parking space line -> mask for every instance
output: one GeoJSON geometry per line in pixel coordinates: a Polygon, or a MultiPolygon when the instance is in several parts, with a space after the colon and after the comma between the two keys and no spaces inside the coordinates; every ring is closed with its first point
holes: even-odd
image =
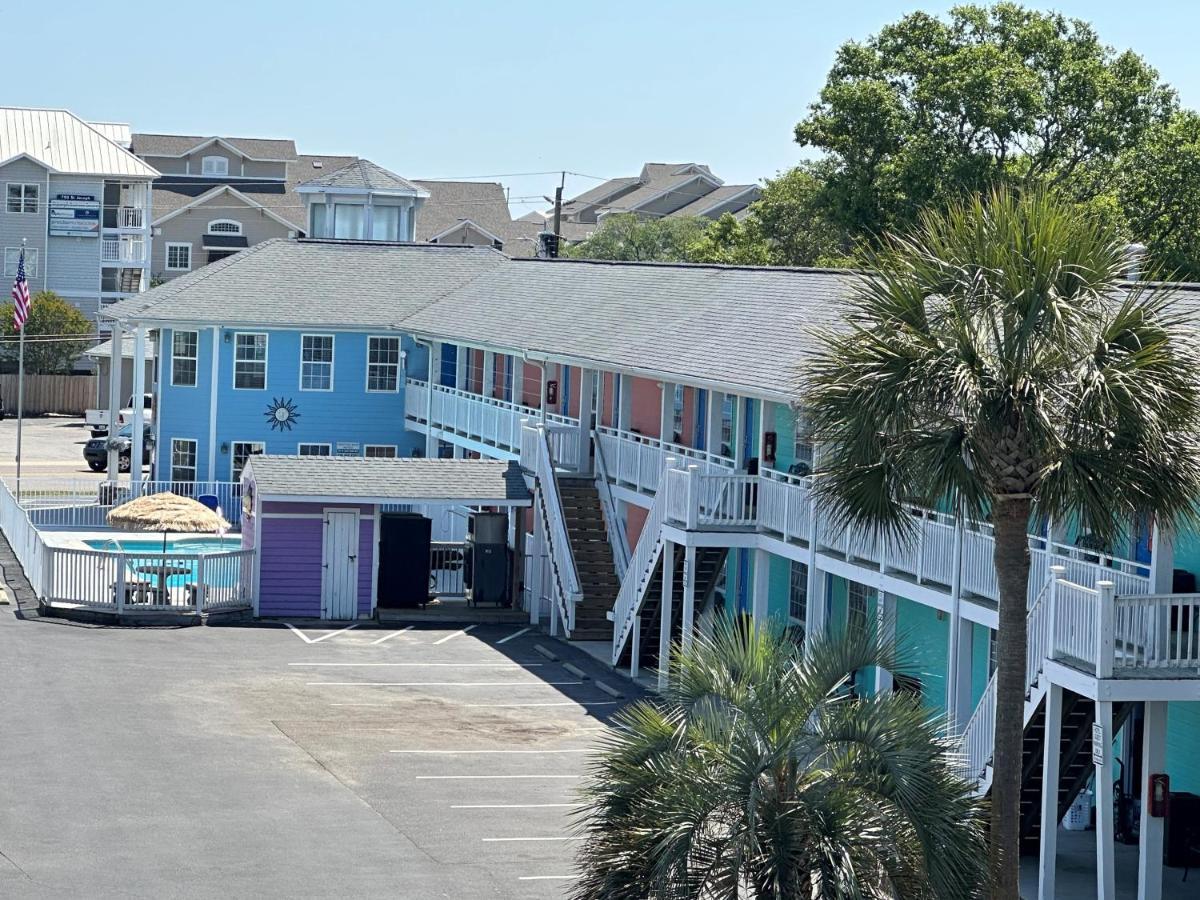
{"type": "Polygon", "coordinates": [[[380,644],[393,638],[412,630],[412,626],[408,626],[399,630],[384,636],[376,640],[369,642],[373,645],[380,644]]]}
{"type": "Polygon", "coordinates": [[[475,629],[477,626],[473,624],[466,627],[460,630],[453,632],[438,640],[433,642],[434,645],[439,645],[457,636],[466,634],[475,629]]]}
{"type": "Polygon", "coordinates": [[[317,638],[311,638],[300,629],[290,623],[284,623],[289,629],[305,642],[309,644],[314,644],[325,640],[333,636],[347,631],[356,628],[359,623],[353,623],[343,628],[332,631],[317,638]]]}
{"type": "Polygon", "coordinates": [[[505,837],[481,838],[482,842],[561,842],[585,840],[586,836],[516,836],[514,837],[505,837]]]}
{"type": "Polygon", "coordinates": [[[502,669],[506,670],[541,667],[542,663],[535,662],[522,664],[507,661],[495,663],[420,662],[292,662],[287,664],[292,667],[438,667],[502,669]]]}
{"type": "Polygon", "coordinates": [[[534,707],[551,707],[574,706],[584,707],[617,705],[620,701],[572,701],[558,702],[507,703],[485,704],[465,704],[469,707],[478,708],[511,708],[534,707]]]}
{"type": "Polygon", "coordinates": [[[423,686],[456,687],[493,687],[498,686],[513,687],[536,686],[577,686],[582,685],[582,681],[566,681],[556,682],[534,681],[491,681],[489,682],[308,682],[305,686],[348,687],[400,687],[423,686]]]}
{"type": "Polygon", "coordinates": [[[450,809],[522,809],[545,808],[577,808],[582,804],[572,803],[543,803],[541,804],[485,804],[451,805],[450,809]]]}
{"type": "Polygon", "coordinates": [[[415,776],[416,780],[578,780],[584,776],[576,774],[532,774],[472,775],[437,775],[415,776]]]}
{"type": "Polygon", "coordinates": [[[529,632],[532,628],[526,627],[510,635],[497,641],[497,645],[506,643],[529,632]]]}
{"type": "Polygon", "coordinates": [[[575,875],[541,875],[537,876],[522,876],[517,879],[523,881],[561,880],[578,880],[579,876],[575,875]]]}
{"type": "Polygon", "coordinates": [[[388,753],[397,754],[459,755],[515,754],[583,754],[593,752],[587,749],[451,749],[447,750],[437,749],[432,750],[424,749],[413,749],[391,750],[388,753]]]}

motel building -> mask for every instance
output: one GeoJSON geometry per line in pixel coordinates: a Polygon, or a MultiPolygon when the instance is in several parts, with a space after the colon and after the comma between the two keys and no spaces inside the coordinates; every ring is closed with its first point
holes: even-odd
{"type": "MultiPolygon", "coordinates": [[[[306,532],[311,554],[331,540],[360,540],[355,566],[323,586],[319,568],[293,580],[291,590],[325,599],[287,613],[334,618],[375,616],[381,599],[362,558],[379,552],[377,513],[390,502],[428,510],[436,536],[455,540],[454,492],[387,486],[397,460],[490,460],[516,464],[529,491],[528,508],[516,492],[463,506],[509,506],[511,546],[521,553],[518,602],[528,619],[567,639],[603,643],[606,661],[638,678],[652,677],[673,639],[686,643],[720,616],[740,613],[791,624],[801,637],[873,624],[898,640],[909,665],[902,671],[859,673],[856,691],[913,691],[960,739],[964,773],[986,795],[991,777],[997,587],[990,524],[913,506],[915,538],[891,544],[837,527],[809,490],[815,452],[793,384],[811,346],[809,328],[837,326],[851,275],[842,271],[516,259],[485,247],[282,238],[266,242],[109,308],[115,338],[158,347],[152,488],[217,495],[242,530],[241,602],[264,617],[287,607],[267,575],[271,526],[256,491],[274,503],[332,502],[351,514],[334,530],[306,532]],[[367,493],[280,483],[308,477],[279,458],[325,457],[314,480],[337,486],[340,471],[367,473],[367,493]],[[274,486],[255,488],[256,471],[274,486]]],[[[1070,523],[1030,522],[1029,654],[1022,826],[1029,896],[1052,897],[1064,857],[1095,868],[1095,896],[1114,898],[1117,884],[1145,899],[1179,895],[1184,861],[1195,858],[1200,817],[1200,614],[1200,531],[1173,533],[1150,522],[1132,522],[1121,544],[1102,548],[1070,523]]],[[[43,594],[66,601],[57,562],[41,562],[43,594]]],[[[1200,306],[1200,293],[1184,285],[1179,301],[1200,306]]]]}

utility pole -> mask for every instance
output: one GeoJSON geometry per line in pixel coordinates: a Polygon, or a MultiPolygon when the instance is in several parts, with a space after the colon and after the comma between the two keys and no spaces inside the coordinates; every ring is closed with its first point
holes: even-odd
{"type": "Polygon", "coordinates": [[[560,185],[555,189],[554,216],[554,224],[553,231],[557,238],[561,241],[561,226],[562,204],[562,197],[565,184],[565,170],[561,175],[560,185]]]}

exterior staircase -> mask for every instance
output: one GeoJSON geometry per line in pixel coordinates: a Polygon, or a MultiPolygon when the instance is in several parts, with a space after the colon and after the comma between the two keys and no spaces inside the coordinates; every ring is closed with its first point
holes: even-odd
{"type": "Polygon", "coordinates": [[[614,604],[620,585],[598,491],[594,479],[590,477],[575,477],[559,474],[558,483],[562,511],[578,575],[582,597],[575,609],[575,625],[570,635],[571,640],[612,641],[613,626],[606,616],[614,604]]]}

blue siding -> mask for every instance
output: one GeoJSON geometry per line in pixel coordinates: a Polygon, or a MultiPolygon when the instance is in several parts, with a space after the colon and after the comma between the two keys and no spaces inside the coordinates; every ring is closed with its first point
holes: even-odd
{"type": "MultiPolygon", "coordinates": [[[[331,391],[300,390],[300,336],[305,332],[261,329],[268,334],[266,389],[260,390],[233,389],[234,330],[222,329],[218,340],[216,480],[229,480],[232,470],[232,443],[236,441],[262,441],[268,453],[297,454],[298,443],[355,443],[359,445],[374,444],[395,445],[403,457],[424,446],[424,438],[404,429],[404,369],[420,373],[427,364],[427,351],[405,336],[400,345],[408,358],[400,373],[400,389],[394,393],[368,393],[366,387],[367,333],[335,332],[333,387],[331,391]],[[266,415],[269,404],[278,399],[294,403],[298,415],[291,430],[272,429],[266,415]]],[[[212,354],[212,330],[200,330],[196,387],[171,386],[172,331],[166,330],[162,344],[163,394],[160,409],[161,420],[157,452],[159,477],[169,478],[171,441],[174,437],[197,440],[197,479],[208,478],[210,393],[212,354]]]]}

